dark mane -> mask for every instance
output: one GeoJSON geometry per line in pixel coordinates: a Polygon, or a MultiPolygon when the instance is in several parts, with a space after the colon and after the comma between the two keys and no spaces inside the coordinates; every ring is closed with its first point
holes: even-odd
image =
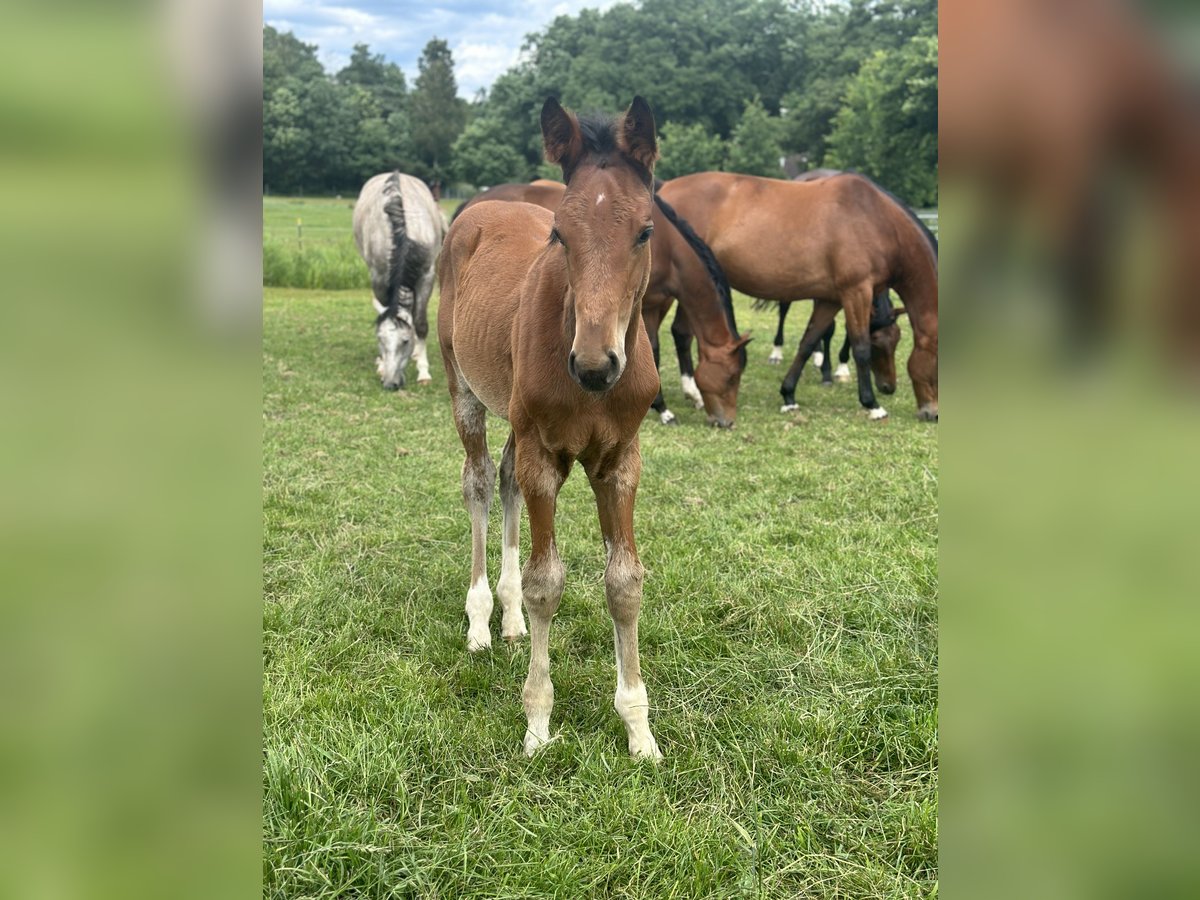
{"type": "Polygon", "coordinates": [[[386,183],[384,211],[392,227],[392,242],[387,283],[387,310],[397,310],[401,304],[401,292],[406,292],[408,296],[405,306],[412,307],[415,295],[415,287],[428,263],[427,253],[424,248],[408,238],[406,228],[406,220],[398,172],[393,172],[386,183]]]}
{"type": "MultiPolygon", "coordinates": [[[[656,203],[665,216],[680,233],[702,262],[719,295],[726,320],[736,340],[739,336],[735,318],[730,285],[724,272],[712,251],[687,222],[664,200],[656,193],[654,197],[656,203]]],[[[747,362],[746,350],[744,346],[739,349],[739,367],[744,370],[747,362]]]]}
{"type": "Polygon", "coordinates": [[[618,142],[617,127],[621,119],[599,114],[585,114],[577,117],[579,127],[583,142],[583,157],[594,156],[602,167],[611,159],[619,157],[635,171],[648,188],[653,186],[653,177],[651,172],[635,160],[621,152],[618,142]]]}

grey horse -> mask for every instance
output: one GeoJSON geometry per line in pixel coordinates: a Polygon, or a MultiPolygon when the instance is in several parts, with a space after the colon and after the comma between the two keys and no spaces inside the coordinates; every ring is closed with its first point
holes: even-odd
{"type": "Polygon", "coordinates": [[[375,364],[384,389],[397,390],[405,385],[404,370],[410,358],[416,357],[418,385],[431,382],[426,346],[428,329],[427,308],[434,282],[435,265],[447,228],[444,215],[423,181],[398,171],[376,175],[364,185],[353,212],[353,231],[358,251],[369,268],[372,286],[379,354],[375,364]]]}

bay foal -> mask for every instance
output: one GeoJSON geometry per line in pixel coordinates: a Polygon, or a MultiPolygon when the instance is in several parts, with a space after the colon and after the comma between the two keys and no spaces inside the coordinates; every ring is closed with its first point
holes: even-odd
{"type": "Polygon", "coordinates": [[[542,108],[541,123],[546,159],[562,168],[566,189],[555,214],[527,203],[481,202],[466,209],[454,221],[438,266],[441,289],[438,329],[457,429],[464,446],[463,495],[472,520],[472,576],[466,602],[469,651],[490,647],[492,596],[486,575],[485,532],[496,472],[485,441],[487,410],[511,423],[500,469],[504,545],[497,589],[503,608],[501,635],[511,641],[523,636],[522,587],[530,618],[531,654],[523,695],[527,721],[524,750],[529,755],[549,740],[553,695],[548,652],[549,627],[564,590],[564,568],[556,550],[554,523],[557,495],[575,460],[582,464],[595,495],[607,556],[605,579],[607,605],[614,624],[617,678],[614,706],[627,727],[629,751],[636,756],[661,756],[648,723],[648,699],[640,671],[637,631],[643,576],[633,533],[634,501],[641,469],[638,429],[660,384],[640,310],[651,267],[652,170],[658,155],[654,119],[640,96],[616,121],[580,120],[549,98],[542,108]],[[529,511],[532,550],[523,572],[518,573],[519,513],[522,497],[529,511]]]}

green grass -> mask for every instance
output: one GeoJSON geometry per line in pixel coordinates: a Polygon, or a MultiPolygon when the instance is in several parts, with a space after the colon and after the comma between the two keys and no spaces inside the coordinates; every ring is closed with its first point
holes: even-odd
{"type": "MultiPolygon", "coordinates": [[[[611,631],[603,594],[603,550],[587,480],[576,471],[564,487],[556,523],[568,586],[551,634],[555,742],[530,761],[519,754],[524,725],[521,697],[529,643],[467,656],[463,607],[470,565],[469,523],[459,493],[462,451],[452,424],[440,359],[431,359],[435,385],[397,394],[381,391],[373,369],[372,311],[367,292],[329,293],[266,289],[264,322],[264,659],[264,894],[273,897],[927,897],[937,893],[937,427],[915,422],[912,391],[904,374],[885,423],[866,422],[850,385],[822,390],[808,371],[797,393],[802,413],[778,413],[780,369],[765,365],[775,316],[739,305],[739,324],[755,328],[736,430],[711,431],[680,396],[671,353],[666,396],[683,424],[667,429],[649,417],[642,429],[643,472],[637,510],[638,545],[647,571],[640,643],[654,731],[667,758],[657,765],[628,758],[623,726],[611,706],[615,677],[611,631]]],[[[493,585],[499,565],[499,502],[494,503],[488,546],[493,585]]],[[[489,436],[496,456],[508,432],[495,419],[489,436]]]]}
{"type": "MultiPolygon", "coordinates": [[[[370,289],[368,271],[354,244],[351,227],[355,196],[336,198],[263,197],[263,282],[265,286],[325,290],[370,289]]],[[[439,203],[449,218],[460,201],[444,200],[439,203]]]]}

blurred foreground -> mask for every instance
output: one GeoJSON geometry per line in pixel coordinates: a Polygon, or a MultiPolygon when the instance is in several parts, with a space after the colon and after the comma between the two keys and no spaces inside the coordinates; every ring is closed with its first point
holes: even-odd
{"type": "Polygon", "coordinates": [[[1196,639],[1200,625],[1195,557],[1200,545],[1200,393],[1200,29],[1194,7],[1144,10],[1093,0],[1007,0],[1003,3],[947,1],[941,15],[940,131],[946,407],[942,537],[943,879],[952,894],[1000,897],[1195,896],[1200,887],[1194,761],[1199,752],[1196,639]]]}

